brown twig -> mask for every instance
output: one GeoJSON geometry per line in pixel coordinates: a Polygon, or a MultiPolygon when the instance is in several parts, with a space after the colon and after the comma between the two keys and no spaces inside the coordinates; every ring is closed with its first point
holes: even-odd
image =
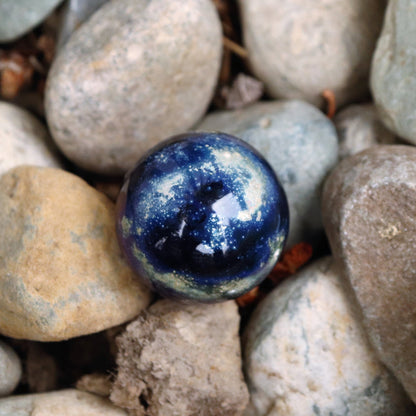
{"type": "Polygon", "coordinates": [[[322,93],[322,97],[326,100],[327,106],[327,117],[331,119],[333,118],[336,112],[336,100],[335,95],[333,91],[329,89],[325,89],[322,93]]]}
{"type": "Polygon", "coordinates": [[[237,55],[244,59],[248,56],[248,54],[246,50],[241,46],[235,42],[228,38],[224,36],[223,39],[223,43],[224,47],[230,50],[237,55]]]}

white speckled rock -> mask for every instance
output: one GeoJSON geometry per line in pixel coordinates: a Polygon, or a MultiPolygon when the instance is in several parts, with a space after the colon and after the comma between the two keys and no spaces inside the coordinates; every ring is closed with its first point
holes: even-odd
{"type": "Polygon", "coordinates": [[[20,380],[22,371],[21,366],[20,360],[16,353],[6,344],[0,340],[0,397],[10,395],[16,387],[20,380]]]}
{"type": "Polygon", "coordinates": [[[46,114],[53,138],[64,153],[76,163],[86,169],[105,174],[116,174],[125,172],[151,147],[166,138],[189,128],[203,115],[209,103],[215,87],[220,64],[222,49],[221,26],[216,10],[211,0],[118,0],[105,4],[73,34],[56,59],[48,76],[46,95],[46,114]]]}
{"type": "Polygon", "coordinates": [[[29,112],[9,103],[0,102],[0,141],[1,145],[0,158],[0,175],[9,169],[19,165],[26,164],[54,167],[60,167],[60,160],[54,145],[50,138],[46,128],[33,116],[29,112]]]}
{"type": "Polygon", "coordinates": [[[382,361],[392,370],[412,398],[416,403],[416,258],[414,254],[416,243],[416,147],[407,145],[373,147],[342,161],[333,171],[325,183],[322,201],[324,223],[333,254],[353,288],[362,311],[363,319],[369,338],[382,361]]]}
{"type": "Polygon", "coordinates": [[[382,121],[399,136],[416,145],[416,79],[415,75],[416,59],[416,28],[415,24],[416,16],[416,4],[414,0],[390,0],[386,13],[382,32],[378,41],[374,55],[371,70],[371,90],[382,121]]]}
{"type": "Polygon", "coordinates": [[[58,4],[63,0],[0,0],[0,42],[8,42],[13,40],[26,33],[48,16],[58,4]]]}
{"type": "Polygon", "coordinates": [[[385,5],[384,1],[374,0],[281,0],[239,0],[241,12],[244,41],[248,54],[248,60],[254,72],[265,84],[270,95],[276,98],[294,98],[303,99],[319,106],[323,105],[322,90],[327,89],[334,91],[337,103],[341,105],[352,102],[368,94],[368,76],[372,54],[381,26],[385,5]]]}
{"type": "Polygon", "coordinates": [[[334,123],[337,130],[339,141],[339,158],[341,159],[350,156],[377,144],[393,144],[398,142],[395,135],[383,125],[373,104],[362,104],[360,105],[353,105],[346,108],[337,114],[334,119],[334,123]]]}
{"type": "Polygon", "coordinates": [[[149,304],[150,298],[149,290],[145,289],[123,259],[116,238],[114,204],[78,177],[60,169],[21,166],[8,171],[0,177],[0,227],[2,234],[0,241],[0,332],[11,337],[43,341],[57,341],[99,331],[130,320],[149,304]]]}
{"type": "Polygon", "coordinates": [[[134,411],[134,415],[165,416],[241,416],[248,402],[248,394],[242,372],[240,340],[238,335],[240,319],[236,303],[232,301],[209,305],[205,304],[185,304],[171,300],[165,299],[157,302],[144,312],[133,322],[127,326],[126,330],[117,340],[119,351],[117,356],[118,372],[110,398],[117,404],[134,411]]]}
{"type": "Polygon", "coordinates": [[[63,46],[74,31],[108,0],[68,0],[65,4],[62,12],[61,21],[61,25],[58,37],[58,50],[63,46]]]}
{"type": "Polygon", "coordinates": [[[245,415],[254,416],[301,416],[305,415],[326,416],[407,416],[414,415],[415,408],[397,381],[378,360],[368,342],[360,323],[360,319],[349,300],[348,293],[330,258],[325,258],[315,263],[289,279],[268,295],[255,311],[246,330],[243,344],[245,368],[252,401],[245,415]]]}
{"type": "Polygon", "coordinates": [[[108,400],[89,393],[79,391],[71,389],[54,392],[38,394],[14,396],[0,400],[0,416],[128,416],[127,412],[111,404],[108,400]]]}
{"type": "Polygon", "coordinates": [[[316,244],[320,235],[323,235],[319,199],[321,183],[326,175],[337,162],[338,148],[338,141],[334,127],[330,120],[312,105],[299,101],[275,101],[277,102],[259,103],[242,110],[213,113],[209,115],[195,128],[200,131],[218,130],[235,135],[248,142],[260,152],[268,161],[274,169],[284,188],[288,198],[290,213],[290,221],[288,247],[301,241],[307,241],[316,244]]]}

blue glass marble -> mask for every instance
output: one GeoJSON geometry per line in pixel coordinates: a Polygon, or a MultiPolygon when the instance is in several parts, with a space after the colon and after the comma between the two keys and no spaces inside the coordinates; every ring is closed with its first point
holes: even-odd
{"type": "Polygon", "coordinates": [[[286,196],[271,167],[258,152],[241,140],[223,133],[190,133],[173,137],[151,150],[128,174],[117,201],[117,233],[121,247],[133,269],[155,290],[164,296],[208,302],[222,301],[240,296],[260,283],[272,269],[282,251],[288,232],[289,216],[286,196]]]}

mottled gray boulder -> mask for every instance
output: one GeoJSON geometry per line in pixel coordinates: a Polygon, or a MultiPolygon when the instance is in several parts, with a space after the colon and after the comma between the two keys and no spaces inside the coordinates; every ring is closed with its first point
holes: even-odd
{"type": "Polygon", "coordinates": [[[61,24],[58,37],[58,48],[61,48],[66,42],[72,33],[100,7],[109,0],[68,0],[64,6],[61,17],[61,24]]]}
{"type": "Polygon", "coordinates": [[[240,340],[238,334],[240,320],[236,303],[232,301],[212,305],[202,304],[184,304],[170,300],[161,300],[153,305],[136,319],[117,340],[119,351],[117,356],[118,372],[110,398],[115,403],[131,410],[134,416],[146,415],[151,416],[167,415],[178,416],[240,416],[248,403],[248,394],[241,368],[240,340]]]}
{"type": "Polygon", "coordinates": [[[303,99],[321,107],[324,101],[321,95],[324,89],[332,90],[339,105],[347,104],[368,95],[368,80],[371,58],[381,26],[385,5],[385,0],[339,0],[335,1],[321,0],[239,0],[242,20],[244,43],[248,53],[248,61],[253,71],[264,83],[269,94],[276,98],[294,98],[303,99]]]}
{"type": "Polygon", "coordinates": [[[334,121],[339,140],[339,158],[341,159],[350,156],[377,144],[392,144],[397,143],[396,135],[387,129],[381,121],[374,105],[372,104],[359,104],[350,106],[341,111],[335,116],[334,121]]]}
{"type": "Polygon", "coordinates": [[[0,42],[8,42],[13,40],[24,34],[43,21],[62,0],[0,0],[0,42]]]}
{"type": "Polygon", "coordinates": [[[188,129],[204,114],[214,90],[220,65],[222,49],[221,25],[212,0],[119,0],[106,3],[73,34],[58,55],[49,73],[46,91],[46,114],[51,133],[57,144],[69,159],[86,169],[105,174],[120,174],[127,170],[151,147],[165,138],[188,129]]]}
{"type": "Polygon", "coordinates": [[[290,213],[290,223],[288,247],[301,241],[307,241],[316,244],[323,233],[322,228],[319,199],[321,184],[327,174],[337,161],[338,147],[336,132],[331,122],[320,111],[310,104],[299,101],[275,101],[277,102],[259,103],[242,110],[213,113],[209,115],[195,128],[200,131],[218,130],[234,135],[246,141],[258,150],[268,161],[274,169],[286,192],[288,198],[290,213]]]}
{"type": "Polygon", "coordinates": [[[247,416],[299,416],[303,415],[340,416],[348,415],[361,416],[409,416],[415,414],[415,408],[398,382],[379,361],[372,349],[360,324],[360,318],[350,301],[348,291],[343,280],[329,257],[313,264],[289,279],[268,295],[255,311],[246,329],[243,341],[244,365],[252,401],[245,414],[247,416]]]}
{"type": "Polygon", "coordinates": [[[57,341],[100,331],[132,319],[150,302],[150,291],[143,287],[125,261],[118,245],[115,230],[115,209],[113,203],[78,177],[60,169],[21,166],[8,171],[0,177],[0,228],[2,237],[0,241],[0,333],[11,337],[43,341],[57,341]]]}
{"type": "Polygon", "coordinates": [[[37,394],[13,396],[9,398],[0,399],[0,416],[129,416],[126,411],[115,406],[107,399],[88,393],[72,389],[53,392],[37,394]]]}
{"type": "Polygon", "coordinates": [[[371,89],[382,121],[399,136],[416,145],[416,79],[415,75],[416,59],[416,27],[414,23],[416,19],[416,9],[413,0],[391,0],[387,9],[383,27],[373,58],[371,72],[371,89]]]}
{"type": "Polygon", "coordinates": [[[379,146],[368,149],[341,162],[332,173],[325,184],[322,203],[324,223],[333,253],[345,276],[351,283],[362,312],[364,325],[379,357],[393,372],[403,385],[414,401],[416,401],[416,261],[414,253],[416,242],[416,147],[395,145],[397,146],[379,146]]]}
{"type": "Polygon", "coordinates": [[[21,377],[22,371],[20,360],[16,353],[6,344],[0,340],[0,397],[10,395],[16,387],[19,382],[21,377]]]}
{"type": "Polygon", "coordinates": [[[0,141],[1,145],[0,158],[0,175],[13,167],[24,164],[53,167],[61,167],[61,162],[56,149],[45,127],[33,116],[28,112],[14,105],[4,102],[0,102],[0,141]]]}

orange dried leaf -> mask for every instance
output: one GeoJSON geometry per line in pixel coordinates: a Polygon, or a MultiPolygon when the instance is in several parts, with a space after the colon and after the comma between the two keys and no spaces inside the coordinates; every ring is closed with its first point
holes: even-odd
{"type": "Polygon", "coordinates": [[[237,303],[240,307],[245,307],[255,302],[259,299],[261,295],[260,291],[259,286],[257,286],[250,291],[236,299],[237,303]]]}
{"type": "Polygon", "coordinates": [[[336,100],[335,95],[333,91],[329,89],[325,89],[322,93],[322,97],[326,100],[327,104],[327,117],[331,119],[333,118],[336,112],[336,100]]]}
{"type": "Polygon", "coordinates": [[[297,244],[287,251],[283,256],[281,260],[277,263],[272,271],[268,277],[275,283],[279,282],[280,280],[293,274],[311,258],[313,250],[311,245],[304,242],[302,242],[297,244]]]}

